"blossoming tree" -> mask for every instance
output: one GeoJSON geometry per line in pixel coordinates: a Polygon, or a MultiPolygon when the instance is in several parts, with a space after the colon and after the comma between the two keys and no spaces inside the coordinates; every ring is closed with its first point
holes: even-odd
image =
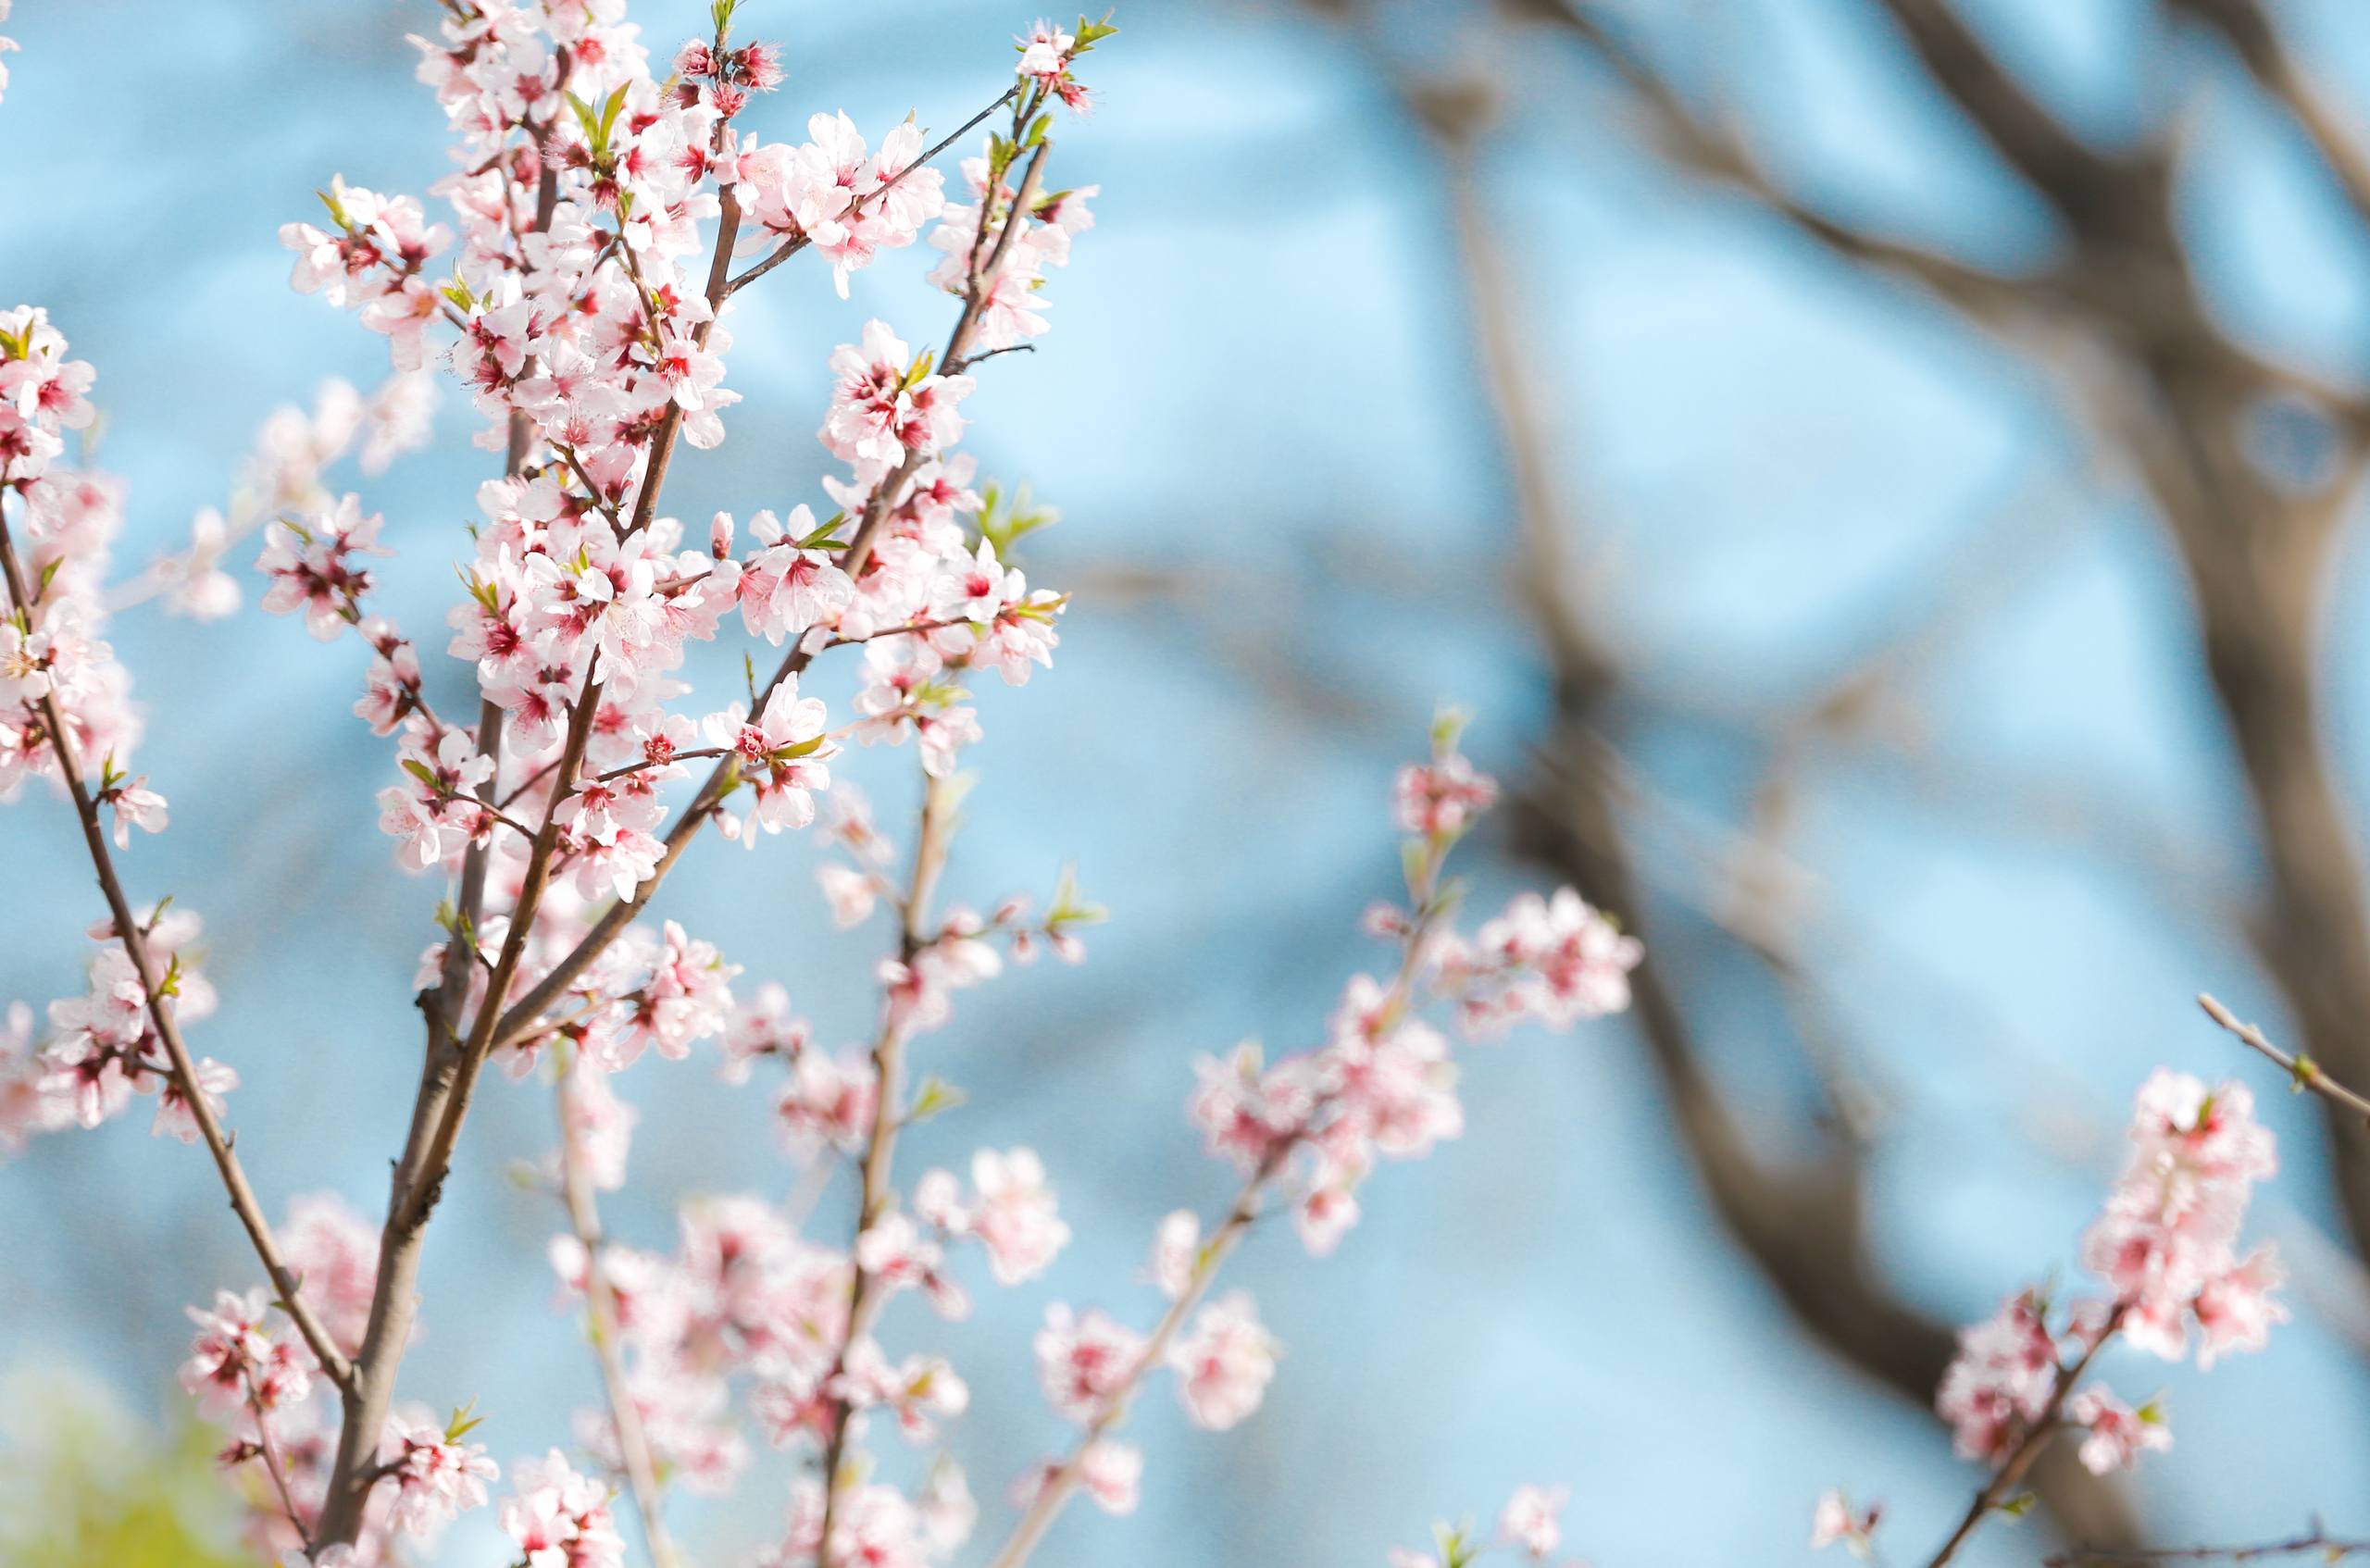
{"type": "MultiPolygon", "coordinates": [[[[911,120],[873,141],[843,114],[815,113],[801,142],[767,141],[752,105],[784,85],[778,50],[736,35],[736,0],[714,0],[711,30],[655,68],[620,0],[446,0],[418,71],[449,119],[456,165],[422,200],[329,182],[321,218],[285,226],[295,283],[388,339],[393,375],[368,398],[340,384],[268,422],[227,509],[200,515],[187,547],[125,577],[110,569],[122,488],[80,460],[96,379],[40,307],[0,314],[0,795],[37,779],[71,803],[101,894],[83,989],[0,1031],[0,1149],[155,1101],[154,1130],[204,1149],[253,1250],[261,1283],[211,1292],[181,1373],[262,1553],[322,1568],[422,1561],[456,1514],[491,1506],[526,1568],[688,1564],[665,1525],[669,1490],[732,1491],[760,1442],[799,1458],[771,1566],[914,1568],[962,1559],[979,1511],[952,1463],[882,1463],[891,1439],[920,1450],[967,1405],[967,1383],[909,1304],[960,1318],[975,1287],[1034,1281],[1071,1237],[1038,1151],[981,1148],[963,1171],[899,1172],[900,1133],[961,1100],[913,1060],[967,990],[1045,951],[1074,963],[1099,912],[1064,874],[1043,904],[1017,894],[983,913],[939,898],[979,721],[969,687],[992,675],[1017,688],[1051,663],[1067,595],[1029,583],[1018,546],[1052,517],[981,481],[960,443],[987,364],[1048,330],[1046,284],[1090,227],[1095,187],[1054,182],[1054,130],[1090,106],[1079,63],[1115,32],[1107,21],[1033,28],[986,108],[936,144],[911,120]],[[133,833],[167,830],[167,799],[133,765],[141,724],[106,620],[147,602],[201,619],[234,614],[245,591],[226,562],[255,535],[262,608],[363,650],[356,716],[393,745],[379,817],[400,869],[447,889],[413,982],[425,1027],[418,1085],[377,1218],[328,1193],[265,1212],[229,1128],[238,1067],[196,1051],[185,1034],[213,1009],[192,911],[142,896],[133,833]],[[475,1201],[455,1144],[487,1073],[552,1100],[557,1136],[533,1179],[553,1199],[552,1265],[588,1333],[605,1402],[577,1415],[576,1448],[498,1462],[464,1391],[406,1384],[425,1234],[441,1206],[475,1201]],[[811,250],[843,299],[851,273],[927,237],[953,323],[929,350],[873,319],[831,356],[824,501],[692,527],[664,508],[670,466],[727,436],[732,298],[811,250]],[[871,1038],[839,1050],[684,921],[647,919],[651,898],[708,830],[730,842],[809,833],[827,848],[817,911],[841,929],[878,927],[871,1038]],[[792,1160],[846,1191],[841,1220],[806,1222],[757,1195],[686,1200],[671,1253],[609,1239],[599,1203],[629,1180],[633,1071],[701,1054],[769,1101],[792,1160]],[[329,479],[350,455],[366,479],[423,440],[436,375],[467,387],[490,453],[440,660],[374,606],[381,519],[329,479]],[[911,829],[884,830],[851,778],[850,748],[906,743],[923,781],[911,829]],[[743,643],[743,689],[700,698],[683,674],[688,642],[743,643]],[[822,658],[860,667],[849,712],[801,689],[822,658]],[[951,194],[935,158],[986,128],[951,194]]],[[[1389,960],[1350,979],[1311,1047],[1270,1059],[1254,1043],[1199,1063],[1187,1116],[1241,1185],[1222,1211],[1147,1216],[1152,1306],[1048,1304],[1027,1355],[1074,1441],[1003,1476],[1016,1519],[978,1562],[1019,1568],[1075,1498],[1121,1514],[1136,1506],[1144,1458],[1121,1434],[1133,1401],[1166,1378],[1193,1425],[1223,1431],[1255,1411],[1277,1375],[1277,1343],[1223,1267],[1251,1226],[1278,1213],[1322,1256],[1358,1221],[1361,1186],[1378,1161],[1418,1158],[1462,1131],[1459,1048],[1531,1023],[1559,1029],[1624,1009],[1639,945],[1569,888],[1466,927],[1449,859],[1497,791],[1465,758],[1453,716],[1395,783],[1405,895],[1362,918],[1389,960]]],[[[2161,1071],[2139,1093],[2129,1164],[2081,1248],[2092,1291],[2023,1290],[1965,1334],[1937,1403],[1987,1477],[1928,1562],[1948,1563],[2061,1434],[2101,1473],[2170,1444],[2163,1411],[2090,1376],[2110,1345],[2199,1363],[2261,1345],[2282,1313],[2270,1251],[2240,1245],[2249,1192],[2276,1164],[2247,1089],[2161,1071]]],[[[1555,1561],[1567,1492],[1526,1484],[1486,1532],[1444,1524],[1393,1568],[1459,1568],[1488,1553],[1555,1561]]],[[[1880,1515],[1833,1492],[1815,1504],[1813,1540],[1873,1555],[1880,1515]]],[[[2209,1004],[2230,1030],[2325,1096],[2348,1092],[2209,1004]]]]}
{"type": "MultiPolygon", "coordinates": [[[[650,1562],[684,1563],[664,1524],[668,1488],[732,1489],[758,1439],[805,1458],[773,1562],[904,1567],[957,1554],[976,1513],[965,1477],[942,1462],[904,1487],[871,1462],[883,1425],[917,1445],[967,1403],[962,1375],[888,1311],[909,1291],[948,1318],[966,1312],[973,1263],[1000,1288],[1031,1281],[1070,1236],[1035,1151],[982,1149],[964,1174],[897,1172],[899,1132],[958,1098],[907,1059],[954,1015],[954,995],[1044,951],[1074,962],[1097,911],[1065,876],[1043,905],[1016,895],[984,914],[939,900],[984,677],[1019,687],[1051,661],[1067,596],[1028,582],[1015,546],[1051,515],[1004,498],[958,449],[980,372],[1048,330],[1046,283],[1090,226],[1094,190],[1050,179],[1056,120],[1089,108],[1076,68],[1114,28],[1036,26],[986,108],[934,146],[911,120],[872,142],[843,114],[816,113],[802,142],[767,141],[751,105],[784,81],[777,49],[735,35],[735,0],[715,0],[711,31],[656,68],[617,0],[448,0],[418,71],[449,119],[456,165],[422,200],[330,181],[319,219],[285,225],[295,283],[388,339],[393,377],[368,398],[340,386],[268,423],[227,511],[202,514],[187,548],[124,578],[111,572],[121,486],[76,459],[96,378],[40,307],[0,315],[0,791],[44,779],[72,803],[103,898],[82,993],[50,1003],[44,1033],[19,1003],[0,1041],[0,1140],[107,1122],[147,1095],[156,1132],[204,1147],[253,1249],[262,1283],[212,1293],[181,1373],[266,1553],[327,1567],[414,1560],[505,1479],[463,1392],[403,1387],[427,1229],[443,1203],[472,1201],[454,1152],[487,1073],[552,1095],[559,1134],[541,1174],[561,1222],[551,1261],[586,1323],[607,1399],[578,1421],[579,1450],[517,1460],[497,1515],[529,1568],[624,1562],[623,1498],[650,1562]],[[414,982],[425,1029],[418,1083],[379,1219],[327,1193],[268,1215],[248,1180],[229,1124],[240,1071],[190,1044],[213,1004],[188,908],[143,896],[132,834],[168,828],[167,799],[132,767],[141,731],[129,676],[104,640],[108,616],[151,600],[198,618],[233,614],[244,595],[231,553],[258,533],[263,608],[365,652],[356,716],[393,745],[379,817],[401,868],[448,887],[414,982]],[[928,236],[953,318],[942,346],[919,352],[878,319],[834,354],[819,440],[845,468],[811,504],[688,528],[663,502],[677,451],[725,439],[732,296],[812,250],[843,298],[849,274],[928,236]],[[836,1051],[708,940],[643,912],[672,869],[708,830],[730,841],[811,832],[830,847],[822,904],[838,927],[883,926],[871,1040],[836,1051]],[[817,1236],[758,1196],[687,1201],[671,1255],[610,1241],[598,1202],[628,1179],[630,1069],[701,1050],[770,1097],[792,1154],[850,1188],[844,1232],[817,1236]],[[441,662],[373,604],[382,521],[329,478],[351,453],[367,477],[423,439],[432,375],[467,387],[501,469],[481,481],[441,662]],[[903,852],[847,777],[846,747],[911,742],[925,784],[903,852]],[[687,642],[747,640],[745,690],[702,702],[681,675],[687,642]],[[800,678],[832,655],[861,665],[853,711],[834,716],[800,678]],[[932,160],[986,126],[954,193],[932,160]]],[[[1481,1039],[1531,1018],[1559,1027],[1622,1007],[1637,947],[1568,889],[1461,932],[1447,856],[1494,795],[1444,720],[1397,789],[1408,897],[1365,918],[1393,955],[1385,977],[1356,977],[1315,1047],[1268,1063],[1254,1046],[1203,1064],[1189,1115],[1242,1185],[1216,1217],[1175,1212],[1154,1227],[1154,1321],[1052,1303],[1031,1346],[1052,1407],[1079,1429],[1073,1446],[1011,1476],[1018,1521],[989,1562],[1014,1568],[1079,1492],[1114,1512],[1134,1506],[1142,1458],[1117,1435],[1132,1400],[1165,1375],[1198,1426],[1231,1427],[1262,1401],[1277,1350],[1247,1292],[1215,1289],[1229,1252],[1261,1214],[1285,1209],[1319,1254],[1356,1221],[1358,1187],[1377,1159],[1419,1156],[1462,1127],[1450,1033],[1481,1039]]],[[[1537,1494],[1522,1538],[1552,1540],[1553,1505],[1537,1494]]]]}

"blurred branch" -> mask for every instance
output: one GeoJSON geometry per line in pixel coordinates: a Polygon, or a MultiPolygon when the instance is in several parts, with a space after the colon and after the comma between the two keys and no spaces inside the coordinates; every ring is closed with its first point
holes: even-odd
{"type": "Polygon", "coordinates": [[[2166,152],[2134,160],[2109,160],[2058,129],[2022,93],[1994,98],[1986,85],[1999,68],[1938,0],[1884,0],[1889,7],[1912,13],[1937,55],[1966,74],[1952,100],[1996,117],[1993,143],[2019,149],[2010,163],[2022,175],[2045,147],[2063,147],[2083,166],[2080,173],[2051,174],[2041,193],[2053,203],[2082,199],[2073,252],[2045,270],[2015,276],[1991,272],[1932,250],[1867,232],[1818,212],[1775,182],[1733,124],[1697,108],[1640,50],[1596,13],[1594,0],[1499,0],[1503,10],[1518,20],[1550,25],[1575,39],[1614,72],[1644,117],[1653,143],[1673,164],[1750,200],[1846,263],[1924,288],[1975,323],[2010,338],[2025,336],[2024,349],[2038,355],[2065,317],[2083,322],[2115,321],[2121,338],[2152,342],[2169,356],[2201,361],[2249,381],[2303,399],[2357,439],[2370,428],[2370,403],[2361,392],[2255,355],[2220,331],[2195,296],[2171,222],[2171,180],[2166,152]],[[1970,56],[1943,34],[1964,35],[1970,56]]]}
{"type": "Polygon", "coordinates": [[[2006,164],[2048,201],[2071,230],[2085,239],[2118,241],[2148,236],[2169,220],[2161,200],[2169,171],[2162,157],[2117,158],[2098,152],[2062,127],[2002,64],[1945,0],[1880,0],[1884,8],[1909,44],[1927,73],[2006,164]]]}
{"type": "Polygon", "coordinates": [[[2370,159],[2351,132],[2339,124],[2336,114],[2281,41],[2260,0],[2170,0],[2176,10],[2188,14],[2224,38],[2260,89],[2289,115],[2314,149],[2359,221],[2370,227],[2370,159]]]}
{"type": "Polygon", "coordinates": [[[1930,290],[1965,313],[1996,327],[2006,328],[2029,312],[2035,280],[1995,275],[1922,247],[1865,234],[1832,220],[1789,194],[1769,177],[1735,131],[1695,110],[1677,87],[1649,63],[1646,57],[1591,11],[1567,0],[1503,0],[1506,9],[1517,18],[1551,23],[1573,34],[1615,73],[1646,118],[1650,133],[1665,156],[1700,177],[1731,188],[1851,264],[1877,268],[1930,290]]]}
{"type": "MultiPolygon", "coordinates": [[[[1542,779],[1519,801],[1521,845],[1644,935],[1642,899],[1604,768],[1590,765],[1621,682],[1616,665],[1569,598],[1566,529],[1522,360],[1503,264],[1477,188],[1471,146],[1488,102],[1472,90],[1401,81],[1402,90],[1443,154],[1446,191],[1481,368],[1494,406],[1520,529],[1520,583],[1554,674],[1554,722],[1541,753],[1542,779]]],[[[1786,1164],[1763,1157],[1702,1061],[1695,1036],[1648,937],[1648,957],[1632,977],[1637,1022],[1671,1099],[1677,1128],[1720,1219],[1805,1328],[1836,1355],[1927,1411],[1954,1348],[1953,1335],[1894,1297],[1869,1256],[1865,1231],[1865,1174],[1861,1152],[1846,1129],[1830,1126],[1821,1153],[1786,1164]]],[[[2073,1538],[2135,1541],[2139,1532],[2121,1496],[2058,1456],[2035,1475],[2035,1486],[2073,1538]]]]}
{"type": "MultiPolygon", "coordinates": [[[[2370,1081],[2370,910],[2364,906],[2360,847],[2328,759],[2316,657],[2320,615],[2335,540],[2363,472],[2370,424],[2361,395],[2257,356],[2219,329],[2197,291],[2172,213],[2173,149],[2162,135],[2137,157],[2094,151],[2051,118],[1943,0],[1882,0],[1925,77],[2065,221],[2070,251],[2045,274],[1971,291],[1942,285],[1933,292],[1983,326],[2018,309],[2047,318],[2048,335],[2027,347],[2074,369],[2076,408],[2102,443],[2134,467],[2188,572],[2207,675],[2246,782],[2264,869],[2253,915],[2245,923],[2310,1052],[2351,1081],[2370,1081]],[[2289,485],[2264,476],[2242,438],[2248,417],[2276,396],[2301,396],[2326,417],[2340,454],[2318,485],[2289,485]]],[[[1741,156],[1707,156],[1682,97],[1609,31],[1586,0],[1501,0],[1515,16],[1554,23],[1608,62],[1677,145],[1680,166],[1736,183],[1741,156]]],[[[2356,1251],[2370,1257],[2370,1141],[2351,1115],[2331,1114],[2335,1168],[2356,1251]]],[[[2289,86],[2290,106],[2310,103],[2299,79],[2226,2],[2207,18],[2238,29],[2239,45],[2289,86]]],[[[2352,153],[2315,111],[2306,130],[2332,163],[2352,153]]],[[[1791,200],[1769,201],[1750,180],[1740,188],[1800,228],[1791,200]]],[[[1868,260],[1863,266],[1898,274],[1902,267],[1868,260]]],[[[1852,260],[1852,244],[1828,246],[1852,260]]]]}

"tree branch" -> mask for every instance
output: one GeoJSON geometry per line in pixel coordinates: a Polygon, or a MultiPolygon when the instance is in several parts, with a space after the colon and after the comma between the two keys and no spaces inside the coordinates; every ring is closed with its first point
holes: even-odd
{"type": "MultiPolygon", "coordinates": [[[[352,1387],[353,1367],[301,1295],[302,1281],[287,1264],[233,1148],[233,1137],[224,1129],[196,1079],[194,1067],[147,946],[146,934],[122,888],[94,800],[90,791],[69,729],[54,696],[44,694],[39,704],[60,774],[75,806],[93,867],[119,939],[142,985],[146,1011],[168,1057],[171,1076],[217,1168],[236,1214],[279,1297],[277,1304],[289,1316],[329,1379],[343,1389],[352,1387]]],[[[34,602],[7,526],[5,508],[0,508],[0,566],[12,604],[31,617],[34,602]]]]}

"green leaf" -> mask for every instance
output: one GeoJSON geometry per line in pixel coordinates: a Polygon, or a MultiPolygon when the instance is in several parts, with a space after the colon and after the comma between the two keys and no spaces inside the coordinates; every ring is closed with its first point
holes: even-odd
{"type": "Polygon", "coordinates": [[[571,91],[564,94],[589,144],[592,145],[597,155],[602,150],[603,141],[598,116],[591,106],[571,91]]]}
{"type": "Polygon", "coordinates": [[[835,513],[814,531],[796,541],[796,548],[804,549],[833,547],[841,543],[834,536],[837,530],[846,519],[846,513],[842,510],[835,513]]]}
{"type": "Polygon", "coordinates": [[[343,206],[342,198],[344,192],[342,177],[333,175],[331,188],[326,191],[317,191],[316,194],[327,209],[333,222],[342,230],[352,230],[354,226],[343,206]]]}
{"type": "Polygon", "coordinates": [[[906,1117],[908,1124],[917,1124],[965,1103],[968,1097],[965,1091],[943,1079],[935,1073],[927,1075],[919,1086],[906,1117]]]}
{"type": "Polygon", "coordinates": [[[482,1424],[484,1418],[472,1415],[476,1401],[472,1400],[468,1405],[455,1409],[445,1429],[445,1440],[449,1443],[457,1443],[469,1432],[482,1424]]]}

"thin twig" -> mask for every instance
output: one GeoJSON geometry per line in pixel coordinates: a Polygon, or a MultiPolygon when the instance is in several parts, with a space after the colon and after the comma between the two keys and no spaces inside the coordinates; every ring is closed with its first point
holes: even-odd
{"type": "MultiPolygon", "coordinates": [[[[118,877],[99,813],[55,695],[45,693],[39,703],[53,752],[81,825],[94,873],[111,914],[117,935],[140,980],[148,1014],[168,1056],[171,1076],[220,1176],[231,1202],[280,1298],[277,1303],[294,1324],[327,1376],[342,1389],[352,1386],[353,1367],[300,1294],[302,1280],[287,1264],[232,1146],[233,1137],[224,1129],[196,1079],[193,1060],[167,1000],[142,927],[118,877]]],[[[0,565],[12,603],[30,619],[34,603],[6,523],[5,508],[0,506],[0,565]]]]}
{"type": "Polygon", "coordinates": [[[270,1432],[268,1416],[256,1388],[252,1370],[242,1373],[249,1407],[256,1422],[257,1436],[257,1452],[280,1498],[283,1512],[308,1556],[312,1550],[312,1542],[297,1507],[283,1459],[270,1432]]]}
{"type": "MultiPolygon", "coordinates": [[[[663,851],[650,876],[638,884],[631,896],[614,902],[539,982],[504,1014],[493,1037],[496,1046],[518,1039],[611,945],[655,893],[689,845],[739,782],[736,760],[730,757],[721,760],[665,836],[663,851]]],[[[985,308],[984,281],[999,266],[1033,198],[1051,143],[1041,143],[1028,168],[1007,225],[985,266],[977,269],[940,363],[961,359],[969,348],[985,308]]],[[[839,563],[850,579],[861,579],[879,532],[903,498],[906,485],[927,459],[916,450],[877,485],[867,501],[857,529],[839,563]]],[[[764,687],[755,693],[755,707],[761,709],[772,691],[807,668],[816,652],[802,641],[794,642],[764,687]]],[[[983,230],[992,200],[983,201],[983,230]]]]}
{"type": "Polygon", "coordinates": [[[2308,1533],[2281,1540],[2239,1545],[2208,1545],[2184,1548],[2084,1549],[2056,1554],[2044,1559],[2045,1568],[2120,1568],[2124,1565],[2157,1563],[2224,1562],[2240,1563],[2273,1557],[2315,1552],[2322,1554],[2325,1562],[2335,1562],[2348,1556],[2370,1553],[2370,1539],[2332,1537],[2316,1523],[2308,1533]]]}
{"type": "Polygon", "coordinates": [[[2331,1078],[2311,1056],[2301,1053],[2291,1056],[2276,1047],[2258,1027],[2240,1021],[2212,995],[2201,993],[2197,999],[2201,1007],[2214,1022],[2241,1041],[2282,1068],[2297,1090],[2310,1090],[2370,1125],[2370,1100],[2331,1078]]]}
{"type": "Polygon", "coordinates": [[[572,1231],[584,1251],[587,1324],[627,1478],[655,1568],[675,1568],[680,1560],[662,1523],[660,1487],[647,1436],[623,1364],[616,1294],[605,1270],[606,1239],[600,1216],[597,1198],[584,1163],[575,1112],[574,1075],[584,1068],[571,1061],[559,1068],[557,1093],[563,1194],[572,1231]]]}
{"type": "MultiPolygon", "coordinates": [[[[1190,1313],[1205,1299],[1225,1262],[1263,1211],[1267,1191],[1295,1152],[1322,1122],[1330,1103],[1329,1096],[1314,1109],[1299,1131],[1272,1147],[1247,1178],[1224,1217],[1202,1248],[1187,1285],[1156,1325],[1127,1375],[1104,1399],[1066,1459],[1043,1478],[1017,1523],[987,1568],[1021,1568],[1081,1483],[1089,1453],[1123,1418],[1142,1380],[1163,1362],[1190,1313]]],[[[1427,861],[1411,890],[1418,916],[1403,940],[1402,962],[1381,1009],[1383,1015],[1394,1016],[1408,1004],[1433,932],[1447,909],[1438,894],[1442,849],[1427,861]]]]}
{"type": "MultiPolygon", "coordinates": [[[[1021,87],[1016,83],[954,131],[924,152],[917,159],[852,205],[849,216],[859,215],[866,204],[885,194],[915,169],[925,167],[1014,98],[1021,87]]],[[[725,289],[726,297],[761,278],[811,244],[810,237],[803,231],[790,239],[752,268],[730,280],[725,289]]]]}
{"type": "MultiPolygon", "coordinates": [[[[871,1055],[875,1077],[874,1115],[860,1172],[855,1230],[856,1239],[885,1215],[893,1201],[891,1178],[896,1140],[903,1125],[903,1054],[909,1032],[894,998],[884,994],[881,1021],[871,1055]]],[[[942,869],[951,833],[954,790],[947,780],[929,777],[920,806],[911,881],[904,899],[899,949],[901,961],[910,966],[929,943],[924,934],[932,891],[942,869]]],[[[834,1398],[823,1453],[823,1507],[817,1549],[817,1568],[831,1568],[831,1537],[838,1505],[839,1477],[850,1435],[854,1407],[843,1398],[834,1398]]],[[[823,1388],[835,1388],[844,1375],[852,1348],[869,1331],[887,1298],[853,1247],[848,1323],[823,1388]]]]}
{"type": "Polygon", "coordinates": [[[2109,1316],[2103,1328],[2077,1360],[2060,1371],[2048,1400],[2028,1425],[2027,1432],[1988,1484],[1978,1491],[1954,1530],[1927,1563],[1926,1568],[1944,1568],[1990,1513],[1999,1509],[2057,1433],[2061,1410],[2075,1386],[2105,1344],[2116,1335],[2128,1306],[2119,1303],[2109,1316]]]}

